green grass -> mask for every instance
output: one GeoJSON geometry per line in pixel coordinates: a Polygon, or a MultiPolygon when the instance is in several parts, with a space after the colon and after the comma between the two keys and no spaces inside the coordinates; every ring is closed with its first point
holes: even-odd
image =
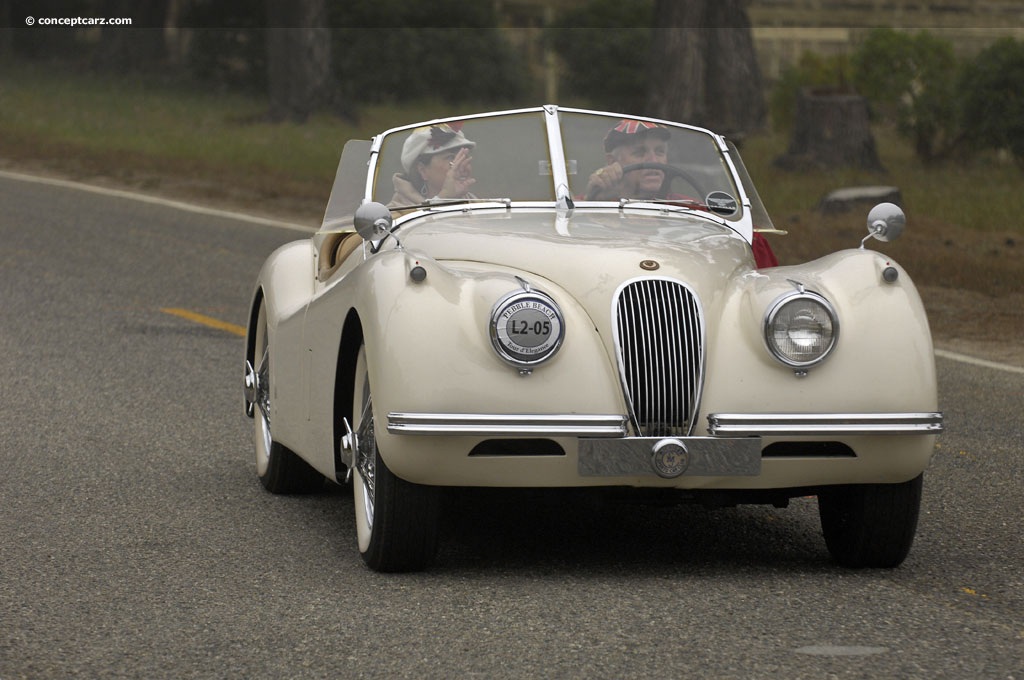
{"type": "MultiPolygon", "coordinates": [[[[351,138],[367,138],[387,128],[430,118],[468,112],[465,106],[455,108],[436,102],[361,108],[358,122],[350,122],[328,114],[315,114],[306,125],[262,121],[268,105],[263,97],[226,92],[206,91],[196,86],[136,77],[121,78],[75,74],[52,66],[5,64],[0,79],[0,144],[18,148],[18,154],[41,157],[65,155],[87,160],[91,168],[138,163],[147,169],[215,177],[222,173],[236,183],[251,177],[287,179],[288,188],[306,186],[311,196],[332,180],[344,142],[351,138]]],[[[840,186],[886,184],[900,187],[908,215],[927,217],[979,231],[1024,231],[1020,215],[1024,214],[1024,175],[1018,167],[991,154],[965,162],[923,167],[914,157],[908,145],[889,129],[877,128],[876,139],[886,174],[845,169],[810,173],[788,173],[772,167],[772,160],[784,152],[789,140],[775,133],[749,138],[743,148],[744,160],[777,227],[784,228],[792,217],[812,211],[822,196],[840,186]]],[[[11,155],[13,150],[0,150],[0,156],[11,155]]]]}

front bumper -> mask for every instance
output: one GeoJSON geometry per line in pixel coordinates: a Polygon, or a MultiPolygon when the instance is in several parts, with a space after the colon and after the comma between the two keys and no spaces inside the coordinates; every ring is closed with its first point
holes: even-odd
{"type": "MultiPolygon", "coordinates": [[[[448,436],[527,437],[627,437],[627,419],[624,415],[534,414],[485,414],[407,413],[390,412],[386,429],[393,434],[448,436]]],[[[915,413],[714,413],[707,416],[709,424],[708,431],[712,437],[785,436],[817,437],[826,436],[858,436],[908,434],[940,434],[943,430],[943,415],[936,412],[915,413]]]]}
{"type": "Polygon", "coordinates": [[[386,429],[394,464],[409,481],[432,484],[482,486],[597,486],[602,485],[671,486],[679,488],[764,489],[847,483],[885,483],[909,480],[926,466],[933,448],[933,437],[943,430],[941,413],[897,413],[821,414],[803,413],[709,414],[709,436],[665,437],[633,437],[625,415],[533,414],[457,414],[390,412],[386,429]],[[469,455],[475,445],[491,438],[523,439],[546,438],[559,442],[566,455],[469,455]],[[764,457],[761,450],[780,441],[809,442],[819,441],[842,442],[855,453],[844,458],[802,452],[787,456],[764,457]]]}

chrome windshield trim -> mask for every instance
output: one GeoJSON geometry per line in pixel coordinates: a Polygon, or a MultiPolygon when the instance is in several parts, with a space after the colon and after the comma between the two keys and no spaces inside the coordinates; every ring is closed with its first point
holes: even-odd
{"type": "Polygon", "coordinates": [[[624,118],[661,124],[678,128],[682,128],[706,134],[713,137],[717,137],[716,133],[707,128],[677,122],[671,120],[601,110],[559,106],[557,112],[568,113],[585,114],[605,117],[622,119],[624,118]]]}
{"type": "Polygon", "coordinates": [[[484,112],[473,114],[450,116],[432,119],[425,121],[412,123],[388,129],[378,135],[382,138],[394,133],[417,128],[434,126],[438,124],[512,115],[528,113],[537,113],[546,114],[547,112],[543,106],[536,106],[505,110],[484,112]]]}
{"type": "Polygon", "coordinates": [[[543,106],[549,153],[549,160],[551,164],[553,181],[555,190],[556,201],[572,203],[572,197],[569,190],[568,173],[562,140],[558,107],[553,105],[543,106]]]}
{"type": "Polygon", "coordinates": [[[940,434],[944,430],[943,415],[937,412],[915,413],[836,413],[830,414],[796,413],[714,413],[708,415],[709,433],[714,436],[827,436],[940,434]]]}
{"type": "Polygon", "coordinates": [[[394,218],[393,225],[398,226],[428,216],[433,216],[456,214],[484,214],[497,211],[506,212],[514,208],[518,211],[523,210],[549,213],[557,208],[557,204],[553,201],[512,201],[506,203],[503,199],[490,201],[477,200],[471,203],[438,204],[419,208],[394,218]]]}
{"type": "Polygon", "coordinates": [[[608,415],[496,414],[412,413],[389,412],[387,430],[392,434],[459,436],[607,437],[624,437],[627,433],[627,419],[625,415],[613,414],[608,415]]]}

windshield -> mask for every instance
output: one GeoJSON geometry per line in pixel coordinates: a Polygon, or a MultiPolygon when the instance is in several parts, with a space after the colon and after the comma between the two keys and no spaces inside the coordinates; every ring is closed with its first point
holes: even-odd
{"type": "Polygon", "coordinates": [[[727,224],[749,240],[754,220],[761,229],[771,225],[734,149],[708,130],[657,120],[625,117],[616,114],[549,107],[438,120],[389,130],[370,142],[347,144],[324,223],[324,231],[346,227],[360,201],[371,200],[390,206],[396,219],[420,209],[443,209],[446,203],[464,206],[482,201],[539,206],[650,207],[652,203],[662,210],[702,215],[727,224]]]}
{"type": "Polygon", "coordinates": [[[507,198],[516,201],[555,201],[549,162],[549,148],[543,111],[472,118],[400,130],[387,135],[382,142],[377,163],[372,200],[393,206],[418,205],[428,199],[507,198]],[[461,153],[459,167],[451,165],[461,153]],[[453,186],[445,186],[450,173],[453,186]]]}
{"type": "Polygon", "coordinates": [[[634,200],[654,200],[678,202],[707,210],[727,219],[736,220],[742,216],[741,199],[728,166],[715,138],[704,131],[665,123],[576,112],[560,112],[560,126],[572,193],[579,200],[609,201],[634,200]]]}

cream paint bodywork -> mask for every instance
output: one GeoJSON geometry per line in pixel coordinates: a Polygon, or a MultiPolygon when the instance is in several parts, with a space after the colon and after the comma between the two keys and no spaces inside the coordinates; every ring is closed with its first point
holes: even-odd
{"type": "Polygon", "coordinates": [[[883,255],[870,250],[846,250],[800,266],[754,271],[750,246],[731,230],[700,218],[648,210],[578,210],[570,216],[550,210],[478,210],[429,216],[407,222],[398,232],[402,248],[389,239],[380,253],[366,257],[358,250],[325,283],[315,281],[317,250],[309,240],[286,245],[269,258],[259,280],[267,298],[272,357],[272,434],[328,477],[335,478],[334,383],[343,324],[352,309],[359,315],[366,344],[378,445],[390,470],[411,482],[446,485],[523,486],[641,485],[687,488],[774,488],[841,483],[906,481],[925,469],[934,447],[934,436],[827,437],[850,445],[857,458],[765,459],[757,477],[581,477],[577,471],[577,439],[556,437],[566,456],[468,457],[480,437],[390,435],[386,429],[388,412],[540,414],[626,414],[612,334],[612,302],[623,281],[650,276],[678,279],[691,287],[700,300],[706,327],[706,378],[695,435],[707,435],[707,413],[765,413],[929,412],[936,410],[936,385],[931,338],[921,302],[908,275],[883,255]],[[565,314],[566,338],[558,355],[525,377],[498,358],[488,339],[488,322],[495,301],[521,286],[516,276],[553,297],[565,314]],[[836,309],[842,326],[834,354],[800,378],[772,357],[764,345],[762,326],[766,309],[778,296],[795,289],[796,282],[827,297],[836,309]],[[882,269],[894,265],[901,275],[893,284],[883,282],[882,269]],[[417,264],[428,272],[425,282],[413,283],[408,273],[417,264]],[[661,264],[655,273],[638,266],[645,259],[661,264]]]}

